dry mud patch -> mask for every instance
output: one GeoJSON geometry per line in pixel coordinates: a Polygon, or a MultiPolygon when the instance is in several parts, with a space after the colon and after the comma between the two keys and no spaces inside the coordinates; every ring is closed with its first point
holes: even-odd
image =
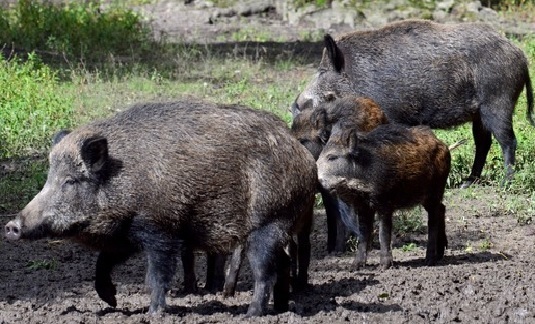
{"type": "MultiPolygon", "coordinates": [[[[395,267],[383,272],[377,268],[378,255],[375,250],[366,269],[355,271],[352,267],[352,254],[326,255],[325,216],[323,210],[317,210],[313,238],[313,254],[310,272],[311,289],[292,298],[289,312],[250,319],[244,318],[252,293],[251,273],[246,265],[241,271],[237,295],[232,298],[223,298],[221,294],[200,293],[187,295],[181,294],[182,272],[180,265],[172,290],[168,295],[169,313],[156,316],[146,314],[150,298],[144,288],[145,259],[141,254],[115,269],[113,277],[118,289],[118,308],[111,308],[99,299],[93,287],[96,253],[68,241],[46,239],[33,242],[0,242],[1,261],[0,266],[0,323],[223,323],[227,322],[278,323],[338,323],[347,321],[361,323],[448,323],[455,322],[474,323],[535,323],[535,285],[534,258],[535,228],[531,225],[519,226],[514,216],[499,214],[485,207],[491,196],[465,200],[454,195],[448,197],[447,229],[449,244],[445,259],[436,267],[426,267],[424,263],[426,234],[411,234],[396,238],[394,245],[395,267]],[[400,247],[410,241],[417,245],[410,251],[403,251],[400,247]],[[41,261],[49,261],[50,269],[46,269],[41,261]]],[[[204,285],[205,259],[199,254],[197,269],[200,287],[204,285]]]]}

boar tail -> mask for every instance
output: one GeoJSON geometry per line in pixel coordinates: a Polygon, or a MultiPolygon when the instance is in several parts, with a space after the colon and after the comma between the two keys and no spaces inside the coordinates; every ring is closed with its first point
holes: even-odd
{"type": "Polygon", "coordinates": [[[533,111],[534,103],[533,90],[530,78],[528,73],[526,77],[526,81],[525,85],[526,87],[527,107],[527,117],[532,126],[535,126],[535,122],[533,118],[533,111]]]}
{"type": "Polygon", "coordinates": [[[461,140],[456,142],[448,146],[449,151],[455,150],[458,147],[462,145],[467,142],[467,139],[463,139],[461,140]]]}

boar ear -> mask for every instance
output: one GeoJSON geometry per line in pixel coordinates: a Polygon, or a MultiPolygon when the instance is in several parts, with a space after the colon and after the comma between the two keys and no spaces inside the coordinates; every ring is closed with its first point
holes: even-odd
{"type": "Polygon", "coordinates": [[[96,136],[84,140],[81,149],[81,153],[82,159],[90,171],[94,172],[98,172],[102,170],[105,164],[108,159],[108,146],[106,138],[100,136],[96,136]]]}
{"type": "Polygon", "coordinates": [[[322,143],[326,144],[330,135],[330,130],[328,129],[327,114],[326,110],[323,108],[319,108],[315,110],[311,116],[311,122],[319,132],[319,137],[322,143]]]}
{"type": "Polygon", "coordinates": [[[327,33],[324,37],[325,48],[326,48],[328,56],[336,72],[340,72],[344,69],[345,63],[344,56],[343,54],[332,37],[328,34],[327,33]]]}
{"type": "Polygon", "coordinates": [[[61,130],[59,131],[53,135],[52,140],[52,146],[54,146],[60,142],[64,137],[70,133],[71,133],[71,130],[61,130]]]}

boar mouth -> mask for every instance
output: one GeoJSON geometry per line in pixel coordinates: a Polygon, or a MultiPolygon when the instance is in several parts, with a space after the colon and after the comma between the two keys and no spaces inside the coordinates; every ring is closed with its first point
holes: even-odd
{"type": "Polygon", "coordinates": [[[34,227],[30,228],[23,226],[21,227],[20,232],[21,234],[19,238],[29,240],[36,240],[41,239],[46,237],[55,238],[65,238],[72,237],[78,235],[81,231],[89,225],[85,223],[79,223],[72,225],[67,229],[62,230],[53,228],[50,223],[42,223],[34,227]]]}
{"type": "Polygon", "coordinates": [[[31,228],[29,228],[23,225],[20,230],[20,238],[22,239],[31,240],[35,240],[47,237],[50,233],[51,232],[51,228],[49,224],[43,223],[31,228]]]}
{"type": "Polygon", "coordinates": [[[342,199],[349,199],[366,197],[373,193],[374,189],[372,185],[364,181],[357,179],[350,179],[341,177],[337,177],[328,181],[323,180],[321,183],[322,187],[332,195],[336,196],[342,199]]]}
{"type": "Polygon", "coordinates": [[[330,194],[334,194],[335,195],[338,191],[339,190],[345,187],[347,187],[347,182],[345,178],[337,177],[338,178],[324,179],[320,179],[320,183],[324,190],[328,191],[330,194]]]}

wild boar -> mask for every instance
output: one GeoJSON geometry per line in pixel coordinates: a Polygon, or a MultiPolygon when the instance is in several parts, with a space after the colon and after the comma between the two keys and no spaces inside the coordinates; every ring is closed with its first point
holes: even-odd
{"type": "Polygon", "coordinates": [[[491,145],[493,135],[500,144],[505,164],[505,183],[510,181],[514,172],[515,154],[517,144],[512,124],[512,117],[517,99],[525,86],[526,90],[528,120],[533,126],[533,91],[528,69],[528,62],[522,50],[497,32],[489,24],[474,23],[441,24],[424,20],[406,20],[389,24],[380,29],[348,33],[335,40],[329,35],[325,35],[325,49],[316,75],[299,95],[291,107],[295,117],[310,100],[312,107],[318,107],[324,102],[349,93],[374,99],[384,111],[389,121],[410,125],[427,125],[433,128],[448,128],[471,121],[475,145],[475,157],[470,175],[461,186],[466,188],[480,177],[491,145]]]}
{"type": "Polygon", "coordinates": [[[309,102],[305,104],[302,111],[293,118],[291,126],[292,133],[312,154],[317,161],[321,152],[330,135],[330,131],[333,125],[340,121],[352,125],[360,132],[368,132],[374,129],[379,125],[388,123],[388,119],[383,111],[377,103],[370,99],[353,95],[345,95],[339,98],[334,98],[328,102],[322,103],[317,108],[313,108],[309,102]]]}
{"type": "Polygon", "coordinates": [[[176,270],[176,261],[183,248],[217,254],[230,253],[234,247],[245,244],[255,283],[254,293],[247,316],[264,315],[272,288],[275,311],[287,311],[289,294],[290,259],[284,250],[295,232],[301,240],[303,269],[307,267],[310,256],[310,233],[317,180],[317,170],[312,156],[290,133],[285,123],[270,113],[233,106],[189,101],[137,104],[113,117],[82,126],[65,135],[53,146],[49,155],[50,169],[43,190],[5,227],[7,239],[37,239],[45,236],[70,238],[100,252],[97,262],[95,286],[99,296],[112,305],[116,303],[114,286],[110,276],[112,269],[138,251],[144,251],[148,259],[146,281],[151,291],[150,313],[166,309],[165,295],[176,270]]]}
{"type": "Polygon", "coordinates": [[[445,207],[442,201],[450,168],[451,159],[448,147],[434,136],[428,126],[416,126],[408,128],[398,124],[383,124],[368,133],[358,133],[354,127],[342,123],[334,126],[333,131],[317,162],[318,170],[318,179],[323,187],[336,195],[357,212],[359,233],[355,263],[358,268],[365,265],[372,238],[374,215],[378,214],[379,223],[380,257],[381,268],[389,268],[393,262],[391,246],[392,216],[395,210],[413,207],[419,204],[423,205],[428,214],[428,241],[425,261],[427,265],[433,265],[443,257],[447,242],[445,226],[445,207]]]}
{"type": "MultiPolygon", "coordinates": [[[[327,102],[320,104],[318,108],[313,108],[310,101],[306,102],[301,112],[293,118],[291,126],[292,133],[312,154],[317,160],[330,135],[331,126],[341,120],[356,127],[359,131],[368,132],[380,125],[388,122],[384,113],[373,100],[353,95],[347,95],[340,98],[333,98],[327,102]]],[[[337,251],[344,251],[348,236],[343,220],[354,216],[344,203],[333,198],[330,193],[321,188],[320,191],[327,215],[327,227],[328,235],[327,248],[328,252],[337,251]]]]}

